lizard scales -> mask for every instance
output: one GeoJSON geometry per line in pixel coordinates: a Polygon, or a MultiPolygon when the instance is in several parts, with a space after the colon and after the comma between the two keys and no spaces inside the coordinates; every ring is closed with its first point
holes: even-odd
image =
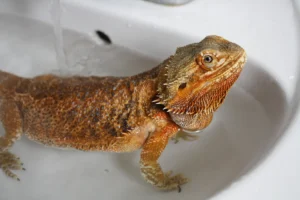
{"type": "Polygon", "coordinates": [[[10,170],[22,169],[21,161],[8,150],[22,134],[34,141],[53,147],[71,148],[88,151],[130,152],[142,148],[140,163],[141,173],[145,180],[158,188],[165,190],[180,189],[180,185],[189,181],[180,174],[172,176],[170,172],[164,173],[157,161],[171,137],[187,139],[188,134],[176,135],[180,129],[194,131],[203,129],[211,123],[214,113],[223,102],[229,90],[238,78],[246,61],[246,54],[243,48],[219,36],[208,36],[198,43],[191,44],[177,49],[174,55],[170,56],[158,66],[144,73],[128,77],[98,77],[94,76],[86,77],[75,76],[69,77],[61,77],[49,74],[30,78],[24,78],[5,72],[0,71],[0,118],[5,130],[5,135],[0,138],[0,166],[6,175],[19,180],[18,176],[10,170]]]}

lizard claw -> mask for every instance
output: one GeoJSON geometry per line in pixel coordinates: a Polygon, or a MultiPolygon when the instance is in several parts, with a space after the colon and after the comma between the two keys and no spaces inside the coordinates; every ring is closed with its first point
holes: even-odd
{"type": "Polygon", "coordinates": [[[0,168],[2,168],[3,172],[8,176],[16,180],[20,181],[20,180],[17,175],[12,172],[11,170],[24,170],[26,169],[22,167],[23,163],[21,162],[20,158],[17,157],[13,154],[7,151],[3,151],[5,152],[0,152],[0,168]]]}
{"type": "Polygon", "coordinates": [[[170,172],[165,173],[165,183],[161,188],[161,189],[166,190],[172,190],[177,189],[179,193],[180,191],[181,193],[181,185],[182,185],[188,182],[188,179],[183,176],[184,175],[179,174],[172,176],[171,177],[172,171],[168,171],[170,172]]]}

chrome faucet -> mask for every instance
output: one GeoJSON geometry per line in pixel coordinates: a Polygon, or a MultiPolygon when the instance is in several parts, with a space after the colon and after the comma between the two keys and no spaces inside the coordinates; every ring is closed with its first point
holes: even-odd
{"type": "Polygon", "coordinates": [[[155,3],[169,5],[180,5],[185,4],[192,1],[193,0],[147,0],[145,1],[150,1],[155,3]]]}

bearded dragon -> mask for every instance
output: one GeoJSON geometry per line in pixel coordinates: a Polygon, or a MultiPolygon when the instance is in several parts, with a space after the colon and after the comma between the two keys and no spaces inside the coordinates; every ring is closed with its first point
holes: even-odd
{"type": "Polygon", "coordinates": [[[211,123],[214,113],[223,102],[229,90],[238,78],[246,61],[246,54],[243,48],[219,36],[212,35],[205,37],[202,41],[178,48],[175,53],[156,67],[146,72],[128,77],[122,77],[72,76],[66,77],[47,74],[29,78],[22,77],[6,72],[0,71],[0,119],[5,130],[5,135],[0,137],[0,166],[6,175],[15,179],[20,180],[11,170],[23,169],[20,159],[8,150],[22,134],[32,140],[47,146],[63,148],[71,148],[86,151],[129,152],[141,149],[140,162],[140,171],[146,181],[156,187],[163,190],[180,190],[180,186],[188,182],[187,178],[180,174],[172,176],[170,172],[164,173],[158,161],[170,138],[174,138],[180,130],[197,131],[205,128],[211,123]]]}

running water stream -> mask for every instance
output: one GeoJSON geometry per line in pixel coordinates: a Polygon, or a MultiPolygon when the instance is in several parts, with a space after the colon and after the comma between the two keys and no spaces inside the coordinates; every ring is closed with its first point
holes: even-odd
{"type": "Polygon", "coordinates": [[[51,18],[53,22],[53,26],[55,38],[55,47],[57,64],[59,69],[67,69],[68,67],[68,65],[66,61],[66,57],[65,55],[63,38],[61,24],[61,4],[60,0],[52,0],[51,3],[50,8],[50,12],[51,18]]]}

